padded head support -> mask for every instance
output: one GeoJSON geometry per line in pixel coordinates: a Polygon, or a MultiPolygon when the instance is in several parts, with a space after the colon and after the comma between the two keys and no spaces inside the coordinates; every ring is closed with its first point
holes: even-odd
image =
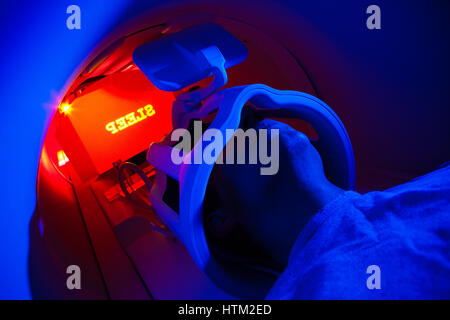
{"type": "MultiPolygon", "coordinates": [[[[326,173],[330,180],[341,188],[350,189],[354,187],[355,173],[353,153],[349,138],[343,125],[335,113],[322,101],[307,94],[293,91],[281,91],[259,84],[231,88],[215,92],[225,83],[227,78],[225,69],[243,61],[247,56],[247,49],[240,41],[218,25],[208,23],[195,26],[173,34],[168,35],[143,45],[136,49],[132,59],[156,87],[168,91],[177,91],[215,74],[215,79],[208,87],[179,95],[173,106],[172,113],[174,128],[186,128],[192,119],[201,119],[217,109],[217,113],[209,128],[218,130],[222,133],[221,146],[222,150],[228,142],[226,130],[239,128],[243,106],[249,102],[257,107],[266,118],[298,118],[309,122],[317,132],[319,139],[316,145],[323,161],[326,173]],[[193,106],[185,101],[197,102],[193,106]]],[[[211,142],[200,139],[179,165],[172,160],[171,152],[180,153],[165,143],[152,143],[146,159],[156,168],[156,177],[150,193],[150,199],[155,210],[162,219],[185,245],[198,267],[203,271],[220,287],[229,293],[240,298],[264,298],[276,279],[273,273],[250,266],[233,264],[212,254],[207,241],[203,224],[203,202],[208,183],[214,164],[221,152],[215,152],[214,162],[195,164],[192,160],[195,154],[201,153],[211,142]],[[168,177],[179,181],[179,190],[178,213],[163,200],[169,181],[168,177]]]]}
{"type": "Polygon", "coordinates": [[[177,91],[189,86],[212,75],[210,66],[201,53],[202,50],[211,47],[217,47],[225,59],[224,65],[225,69],[244,61],[247,57],[247,48],[236,38],[222,27],[212,23],[205,23],[185,29],[179,32],[167,35],[161,38],[142,45],[135,50],[133,54],[133,60],[140,69],[158,89],[169,91],[177,91]]]}
{"type": "MultiPolygon", "coordinates": [[[[263,298],[275,279],[259,271],[225,264],[212,254],[208,246],[203,223],[203,202],[209,178],[215,164],[195,164],[191,161],[177,165],[171,161],[172,148],[163,144],[152,144],[149,150],[147,160],[157,168],[157,179],[151,191],[151,200],[157,212],[186,246],[197,265],[217,284],[231,294],[244,298],[263,298]],[[180,189],[179,213],[175,212],[162,200],[167,181],[166,174],[179,181],[180,189]]],[[[186,124],[190,119],[201,118],[218,109],[216,116],[209,128],[218,129],[226,138],[226,129],[238,129],[242,108],[249,102],[266,112],[270,117],[285,118],[298,118],[308,121],[319,135],[318,150],[322,157],[327,175],[338,186],[345,189],[354,188],[355,173],[353,152],[349,138],[343,125],[337,116],[324,102],[308,94],[292,91],[279,91],[266,86],[257,84],[226,89],[219,92],[207,99],[201,108],[185,115],[181,122],[186,124]]],[[[185,157],[193,160],[193,154],[204,149],[212,142],[201,139],[185,157]]],[[[222,148],[229,142],[223,139],[222,148]]],[[[219,155],[217,151],[215,161],[219,155]]]]}

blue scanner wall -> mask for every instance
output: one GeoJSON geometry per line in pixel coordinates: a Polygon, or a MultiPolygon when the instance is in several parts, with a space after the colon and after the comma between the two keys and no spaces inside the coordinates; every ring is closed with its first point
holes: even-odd
{"type": "Polygon", "coordinates": [[[92,1],[81,0],[76,2],[82,9],[82,29],[72,31],[66,28],[66,9],[69,3],[57,1],[30,1],[2,2],[1,7],[0,29],[3,46],[0,54],[1,68],[3,72],[0,82],[2,101],[1,114],[4,124],[0,126],[2,155],[0,165],[3,170],[0,188],[1,200],[0,205],[2,232],[0,232],[0,299],[29,299],[30,295],[27,266],[28,252],[28,234],[29,222],[35,208],[36,200],[36,178],[41,145],[45,132],[46,125],[52,114],[51,106],[57,103],[57,95],[73,72],[86,56],[118,20],[128,1],[115,1],[113,7],[108,0],[92,1]]]}

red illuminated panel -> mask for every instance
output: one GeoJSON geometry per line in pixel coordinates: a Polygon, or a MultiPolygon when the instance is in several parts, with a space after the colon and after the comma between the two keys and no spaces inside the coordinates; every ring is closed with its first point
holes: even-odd
{"type": "MultiPolygon", "coordinates": [[[[150,81],[139,71],[129,71],[115,74],[101,80],[90,88],[90,92],[74,100],[70,107],[70,112],[64,115],[71,123],[98,173],[103,173],[112,167],[112,163],[118,160],[124,161],[144,150],[153,142],[161,140],[171,129],[171,109],[174,98],[172,93],[161,91],[152,85],[150,81]]],[[[73,151],[69,158],[75,162],[83,159],[72,159],[77,156],[73,151]]],[[[65,141],[64,146],[70,145],[71,141],[65,141]]],[[[66,151],[69,155],[70,151],[65,147],[66,151]]],[[[65,140],[60,135],[59,140],[65,140]]],[[[76,144],[80,143],[72,141],[76,144]]]]}

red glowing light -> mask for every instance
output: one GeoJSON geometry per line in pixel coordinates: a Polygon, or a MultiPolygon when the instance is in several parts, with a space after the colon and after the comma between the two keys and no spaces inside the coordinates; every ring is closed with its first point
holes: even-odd
{"type": "Polygon", "coordinates": [[[57,152],[58,163],[59,167],[61,167],[65,165],[65,164],[69,162],[69,160],[63,150],[57,152]]]}
{"type": "Polygon", "coordinates": [[[68,114],[69,113],[71,109],[71,105],[70,105],[66,103],[61,105],[60,105],[59,109],[60,113],[64,114],[68,114]]]}
{"type": "Polygon", "coordinates": [[[112,168],[114,163],[119,160],[124,161],[147,149],[151,142],[158,142],[172,129],[171,120],[171,109],[174,98],[173,93],[162,91],[153,86],[149,80],[138,70],[132,71],[115,73],[96,82],[82,95],[73,100],[70,105],[71,110],[70,117],[61,117],[57,130],[58,141],[61,146],[70,157],[71,164],[83,179],[87,179],[97,174],[103,173],[112,168]]]}

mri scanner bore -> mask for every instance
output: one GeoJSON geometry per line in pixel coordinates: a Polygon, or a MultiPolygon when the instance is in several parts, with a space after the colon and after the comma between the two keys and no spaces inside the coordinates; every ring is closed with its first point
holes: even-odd
{"type": "MultiPolygon", "coordinates": [[[[438,235],[449,230],[448,167],[388,192],[362,195],[355,192],[355,166],[352,146],[345,127],[333,109],[314,96],[314,87],[295,58],[276,42],[264,52],[245,37],[259,35],[251,26],[221,19],[222,23],[201,23],[168,31],[158,24],[120,39],[98,56],[79,74],[66,93],[49,127],[42,153],[38,177],[38,208],[46,241],[59,238],[59,244],[52,243],[50,253],[58,257],[65,250],[85,273],[82,292],[68,291],[56,284],[45,289],[36,277],[33,285],[35,297],[172,299],[299,298],[371,298],[448,297],[450,273],[448,266],[448,240],[438,235]],[[226,134],[227,129],[276,129],[278,156],[281,170],[270,176],[259,175],[259,164],[174,163],[171,158],[176,142],[171,133],[180,128],[192,134],[195,120],[204,124],[204,133],[193,135],[193,147],[184,154],[187,159],[216,142],[214,159],[231,151],[229,144],[235,138],[226,134]],[[422,270],[426,283],[408,283],[409,275],[398,276],[398,263],[393,256],[410,261],[412,271],[422,270]],[[366,272],[373,264],[395,276],[368,281],[366,272]],[[413,215],[420,217],[426,208],[434,210],[419,228],[413,215]],[[59,234],[58,225],[68,223],[73,226],[72,235],[59,234]],[[228,139],[203,139],[207,130],[213,130],[228,139]],[[426,263],[410,245],[428,252],[426,263]],[[441,200],[438,207],[427,199],[431,196],[441,200]],[[382,290],[389,282],[396,283],[395,289],[382,290]],[[287,57],[282,61],[273,59],[275,55],[287,57]]],[[[251,145],[243,144],[245,153],[251,145]]]]}

